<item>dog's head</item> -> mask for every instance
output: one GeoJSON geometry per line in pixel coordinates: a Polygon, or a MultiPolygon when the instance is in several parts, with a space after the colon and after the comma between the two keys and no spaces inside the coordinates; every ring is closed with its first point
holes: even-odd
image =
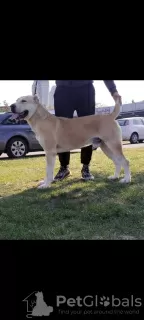
{"type": "Polygon", "coordinates": [[[38,97],[36,96],[25,96],[18,98],[15,103],[10,106],[11,110],[14,115],[14,118],[17,118],[29,120],[34,114],[36,112],[39,102],[38,97]]]}

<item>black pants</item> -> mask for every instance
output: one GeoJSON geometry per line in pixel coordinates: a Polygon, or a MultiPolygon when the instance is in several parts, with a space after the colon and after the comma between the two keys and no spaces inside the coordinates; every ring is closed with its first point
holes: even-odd
{"type": "MultiPolygon", "coordinates": [[[[56,87],[55,93],[54,96],[54,101],[55,115],[59,117],[73,118],[74,111],[76,110],[79,117],[96,114],[95,113],[95,89],[93,85],[94,84],[90,84],[79,87],[68,87],[60,86],[56,87]]],[[[81,163],[85,165],[89,165],[92,155],[92,145],[91,145],[81,149],[81,163]]],[[[69,165],[70,159],[70,152],[59,153],[59,159],[61,166],[65,167],[69,165]]]]}

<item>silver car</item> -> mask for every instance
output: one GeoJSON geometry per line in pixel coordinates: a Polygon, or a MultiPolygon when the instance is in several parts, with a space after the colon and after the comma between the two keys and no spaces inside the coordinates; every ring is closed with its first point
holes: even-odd
{"type": "Polygon", "coordinates": [[[128,118],[118,119],[118,122],[121,127],[122,135],[123,142],[124,141],[130,141],[132,145],[133,144],[140,142],[140,143],[144,141],[144,118],[142,117],[130,117],[132,118],[128,118]]]}
{"type": "Polygon", "coordinates": [[[44,151],[43,150],[36,138],[35,135],[25,120],[19,120],[17,119],[11,120],[12,113],[10,112],[8,113],[0,113],[0,155],[5,152],[9,157],[10,158],[21,158],[25,156],[28,152],[40,151],[44,151]]]}

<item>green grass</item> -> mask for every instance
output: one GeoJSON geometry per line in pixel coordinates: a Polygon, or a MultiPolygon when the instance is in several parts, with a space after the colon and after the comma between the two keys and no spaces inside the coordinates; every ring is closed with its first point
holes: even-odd
{"type": "MultiPolygon", "coordinates": [[[[51,189],[43,190],[37,190],[36,187],[39,180],[43,179],[45,172],[45,157],[36,157],[19,160],[0,160],[0,239],[144,239],[144,199],[143,195],[144,189],[144,181],[143,148],[136,149],[124,149],[125,155],[130,159],[132,176],[132,183],[129,185],[122,185],[117,182],[111,182],[107,181],[107,176],[113,174],[114,167],[111,161],[100,151],[94,152],[91,164],[91,170],[95,177],[95,180],[87,183],[80,180],[80,172],[81,168],[80,161],[80,154],[71,154],[71,169],[73,176],[62,182],[53,185],[51,189]]],[[[55,172],[58,170],[58,159],[56,165],[55,172]]]]}

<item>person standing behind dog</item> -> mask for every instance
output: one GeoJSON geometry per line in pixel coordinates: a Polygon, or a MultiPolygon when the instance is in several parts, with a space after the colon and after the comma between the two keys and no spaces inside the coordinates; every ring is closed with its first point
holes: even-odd
{"type": "Polygon", "coordinates": [[[34,80],[33,84],[32,85],[32,94],[33,96],[36,95],[38,96],[39,101],[44,107],[48,107],[49,105],[49,80],[34,80]]]}
{"type": "MultiPolygon", "coordinates": [[[[77,111],[78,118],[79,117],[87,116],[95,114],[95,89],[93,85],[93,80],[56,80],[56,89],[54,95],[54,103],[55,115],[59,117],[73,118],[74,111],[77,111]]],[[[92,156],[92,145],[81,148],[81,162],[83,166],[81,171],[82,179],[87,180],[93,180],[94,178],[90,172],[89,167],[92,156]]],[[[70,157],[70,152],[66,152],[58,154],[60,163],[60,168],[53,181],[60,181],[67,177],[71,174],[69,169],[70,157]]],[[[119,98],[121,104],[121,98],[117,91],[116,86],[113,80],[103,80],[106,86],[110,93],[113,97],[115,101],[119,98]]],[[[97,148],[101,141],[99,138],[95,139],[95,145],[97,141],[97,148]]]]}

